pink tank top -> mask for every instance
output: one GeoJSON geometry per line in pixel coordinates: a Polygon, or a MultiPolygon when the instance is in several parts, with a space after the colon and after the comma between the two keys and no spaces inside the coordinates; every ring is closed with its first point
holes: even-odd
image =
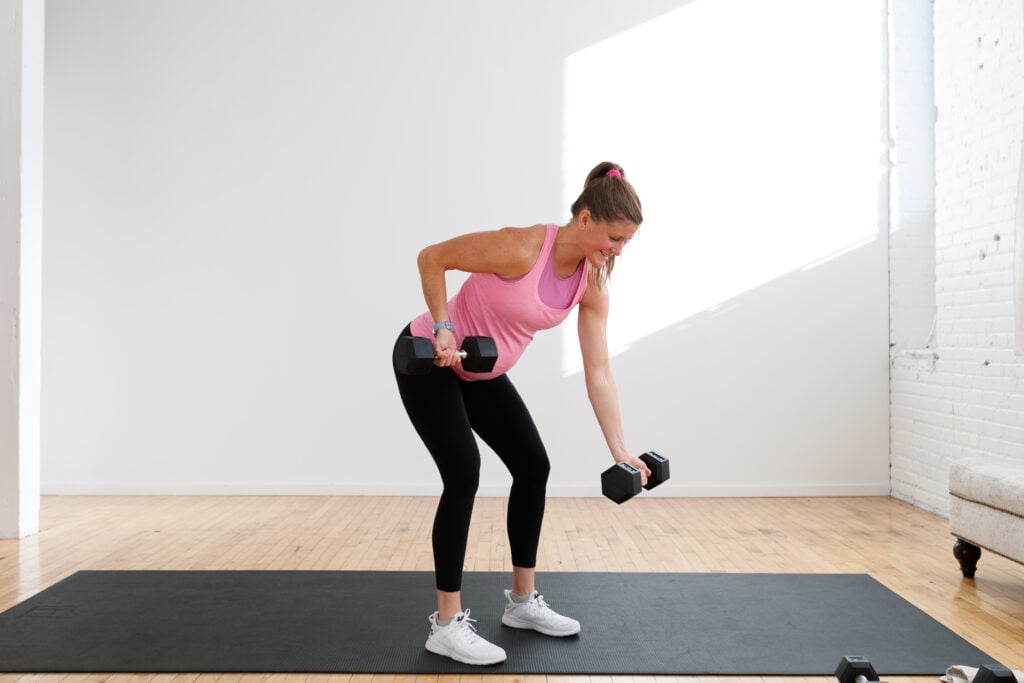
{"type": "MultiPolygon", "coordinates": [[[[545,239],[537,259],[529,272],[517,280],[507,280],[493,273],[472,273],[457,294],[448,302],[449,316],[454,327],[457,344],[461,346],[464,337],[475,335],[492,337],[497,345],[498,359],[492,373],[467,373],[458,364],[452,368],[459,377],[469,381],[494,378],[508,371],[519,358],[537,331],[551,328],[561,323],[581,300],[587,286],[589,265],[586,261],[578,275],[575,293],[565,308],[549,306],[541,297],[541,287],[545,272],[548,268],[558,231],[558,225],[547,225],[545,239]]],[[[428,311],[413,320],[411,324],[412,334],[431,338],[434,320],[428,311]]]]}

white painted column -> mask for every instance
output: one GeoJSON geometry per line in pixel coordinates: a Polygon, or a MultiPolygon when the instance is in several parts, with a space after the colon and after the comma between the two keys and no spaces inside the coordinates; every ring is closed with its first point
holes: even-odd
{"type": "Polygon", "coordinates": [[[39,531],[40,481],[41,294],[44,33],[45,0],[0,0],[0,538],[21,538],[39,531]]]}
{"type": "Polygon", "coordinates": [[[932,332],[936,317],[935,192],[935,119],[933,11],[933,0],[890,0],[888,4],[890,184],[889,190],[890,322],[890,347],[893,354],[935,347],[932,332]]]}
{"type": "Polygon", "coordinates": [[[1022,148],[1018,181],[1017,201],[1015,219],[1015,250],[1014,289],[1015,311],[1015,351],[1017,355],[1024,355],[1024,132],[1022,132],[1021,144],[1022,148]]]}

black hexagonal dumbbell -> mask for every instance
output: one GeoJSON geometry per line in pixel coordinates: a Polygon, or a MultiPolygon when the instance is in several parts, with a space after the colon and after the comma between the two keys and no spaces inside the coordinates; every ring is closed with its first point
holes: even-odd
{"type": "Polygon", "coordinates": [[[878,675],[869,660],[862,656],[845,656],[840,662],[836,669],[835,674],[840,683],[880,683],[878,680],[878,675]]]}
{"type": "MultiPolygon", "coordinates": [[[[434,350],[430,339],[416,336],[402,336],[397,341],[393,351],[395,368],[402,374],[417,375],[429,373],[435,360],[434,350]]],[[[498,358],[496,347],[493,338],[478,336],[469,336],[464,338],[462,348],[458,353],[462,357],[461,364],[466,371],[480,373],[492,371],[498,358]]]]}
{"type": "Polygon", "coordinates": [[[1016,678],[1010,669],[998,664],[987,664],[981,666],[973,679],[973,683],[1016,683],[1016,678]]]}
{"type": "Polygon", "coordinates": [[[649,490],[661,484],[669,478],[669,460],[653,451],[651,451],[639,456],[651,472],[646,485],[641,486],[642,477],[639,470],[626,463],[620,462],[604,471],[601,476],[603,494],[618,504],[622,503],[640,493],[642,488],[649,490]]]}

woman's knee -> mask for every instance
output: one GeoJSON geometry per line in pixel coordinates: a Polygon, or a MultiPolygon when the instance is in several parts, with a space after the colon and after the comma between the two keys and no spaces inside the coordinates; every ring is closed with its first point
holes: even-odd
{"type": "Polygon", "coordinates": [[[550,472],[550,461],[545,454],[538,454],[531,458],[520,460],[515,468],[509,468],[513,478],[513,483],[517,483],[538,486],[542,487],[546,486],[550,472]]]}
{"type": "Polygon", "coordinates": [[[456,497],[460,499],[472,501],[474,499],[479,487],[479,468],[465,468],[452,470],[442,473],[442,481],[445,494],[451,497],[456,497]]]}

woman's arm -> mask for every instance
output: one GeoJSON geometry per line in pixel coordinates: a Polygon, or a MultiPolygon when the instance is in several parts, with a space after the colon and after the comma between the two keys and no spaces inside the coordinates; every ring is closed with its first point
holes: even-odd
{"type": "Polygon", "coordinates": [[[626,446],[623,431],[617,390],[610,366],[606,334],[609,303],[607,288],[590,284],[580,304],[578,318],[578,331],[582,354],[587,392],[595,414],[612,456],[616,462],[625,462],[641,471],[642,483],[646,484],[650,470],[640,459],[632,456],[626,446]]]}
{"type": "MultiPolygon", "coordinates": [[[[467,272],[495,273],[503,277],[512,278],[525,274],[533,265],[544,238],[543,225],[539,231],[535,228],[504,228],[499,230],[466,234],[426,247],[419,254],[417,259],[425,301],[434,321],[449,320],[448,302],[445,274],[449,269],[467,272]]],[[[438,366],[451,366],[459,360],[454,336],[446,330],[439,330],[433,341],[438,366]]]]}

